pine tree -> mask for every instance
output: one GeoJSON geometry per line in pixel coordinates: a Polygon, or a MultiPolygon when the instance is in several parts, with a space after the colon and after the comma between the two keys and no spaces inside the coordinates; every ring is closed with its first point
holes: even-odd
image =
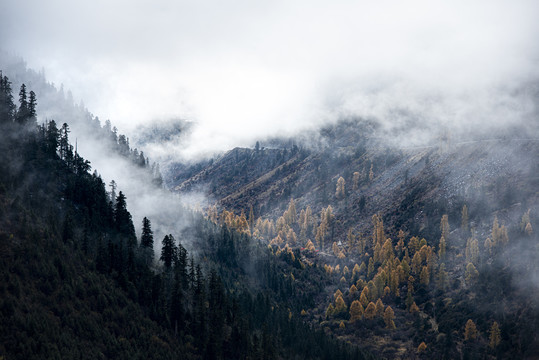
{"type": "Polygon", "coordinates": [[[489,346],[493,349],[494,349],[500,344],[501,340],[500,328],[497,322],[493,322],[493,323],[490,329],[489,346]]]}
{"type": "Polygon", "coordinates": [[[59,144],[60,134],[55,121],[51,120],[47,125],[45,143],[45,150],[46,154],[50,157],[57,157],[56,152],[59,144]]]}
{"type": "Polygon", "coordinates": [[[421,342],[417,349],[417,352],[420,353],[424,352],[427,348],[427,344],[426,346],[425,342],[421,342]]]}
{"type": "Polygon", "coordinates": [[[441,236],[447,241],[449,237],[450,229],[450,228],[448,220],[448,215],[443,215],[440,224],[441,236]]]}
{"type": "Polygon", "coordinates": [[[326,318],[329,318],[333,316],[335,311],[335,309],[332,303],[330,303],[327,308],[326,311],[325,316],[326,314],[326,318]]]}
{"type": "Polygon", "coordinates": [[[11,84],[7,76],[2,76],[2,72],[0,70],[0,123],[9,123],[13,122],[15,114],[16,107],[13,101],[13,98],[11,84]]]}
{"type": "Polygon", "coordinates": [[[22,84],[20,89],[19,96],[19,109],[17,110],[16,121],[21,124],[25,124],[27,120],[27,119],[30,115],[27,98],[26,85],[22,84]]]}
{"type": "Polygon", "coordinates": [[[479,275],[479,273],[475,267],[472,263],[468,263],[466,266],[465,275],[465,280],[467,285],[470,286],[474,284],[477,279],[479,275]]]}
{"type": "Polygon", "coordinates": [[[476,338],[478,334],[476,326],[474,322],[470,319],[468,319],[465,326],[464,340],[467,341],[476,339],[476,338]]]}
{"type": "Polygon", "coordinates": [[[428,286],[430,282],[430,275],[427,266],[423,266],[420,275],[420,283],[426,286],[428,286]]]}
{"type": "Polygon", "coordinates": [[[153,236],[153,232],[151,228],[151,224],[150,220],[144,216],[142,224],[142,230],[140,246],[142,251],[144,260],[146,265],[150,265],[153,261],[154,253],[153,245],[154,241],[153,236]]]}
{"type": "Polygon", "coordinates": [[[371,320],[375,318],[376,314],[376,307],[374,303],[373,302],[369,302],[366,308],[364,313],[364,317],[369,320],[371,320]]]}
{"type": "Polygon", "coordinates": [[[358,172],[354,172],[353,175],[353,180],[352,178],[353,183],[352,190],[355,191],[358,189],[359,185],[360,173],[358,172]]]}
{"type": "Polygon", "coordinates": [[[345,181],[343,177],[342,176],[338,178],[337,183],[336,189],[336,193],[335,195],[337,199],[343,199],[345,196],[345,181]]]}
{"type": "Polygon", "coordinates": [[[128,237],[131,242],[134,238],[136,239],[135,229],[134,228],[131,215],[127,209],[126,198],[122,191],[120,191],[116,199],[115,207],[114,212],[114,221],[116,229],[119,233],[128,237]]]}
{"type": "Polygon", "coordinates": [[[439,268],[438,272],[437,281],[437,285],[441,290],[445,290],[447,286],[448,278],[448,274],[445,270],[445,265],[446,264],[442,263],[439,268]]]}
{"type": "Polygon", "coordinates": [[[362,305],[358,300],[354,300],[351,304],[349,314],[350,312],[350,322],[353,323],[359,320],[363,317],[364,309],[362,305]]]}
{"type": "Polygon", "coordinates": [[[366,287],[365,286],[360,296],[360,301],[363,307],[367,307],[369,302],[368,299],[368,288],[366,287]]]}
{"type": "Polygon", "coordinates": [[[176,261],[177,253],[177,248],[175,243],[175,239],[171,234],[165,236],[163,240],[160,260],[164,262],[165,269],[169,270],[172,266],[172,264],[176,261]]]}
{"type": "Polygon", "coordinates": [[[376,315],[382,317],[384,312],[384,305],[381,299],[378,299],[375,304],[376,315]]]}
{"type": "Polygon", "coordinates": [[[466,249],[465,248],[466,261],[471,263],[476,264],[478,263],[479,253],[479,247],[478,242],[475,238],[470,238],[469,240],[468,238],[466,249]]]}
{"type": "Polygon", "coordinates": [[[443,236],[440,238],[438,255],[440,259],[444,259],[445,258],[446,250],[446,244],[445,237],[443,236]]]}
{"type": "Polygon", "coordinates": [[[386,328],[392,330],[396,328],[394,321],[393,321],[395,317],[394,312],[390,306],[386,306],[388,307],[385,309],[383,317],[386,325],[386,328]]]}
{"type": "Polygon", "coordinates": [[[343,315],[347,311],[347,307],[345,302],[342,296],[340,295],[336,298],[335,303],[335,313],[333,313],[337,316],[343,315]]]}

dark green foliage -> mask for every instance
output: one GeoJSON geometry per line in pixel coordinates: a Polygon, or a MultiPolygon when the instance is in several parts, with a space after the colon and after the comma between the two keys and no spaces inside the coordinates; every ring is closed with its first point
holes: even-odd
{"type": "Polygon", "coordinates": [[[162,248],[160,260],[163,262],[165,269],[169,270],[174,262],[177,261],[177,250],[178,250],[176,246],[174,237],[171,235],[165,235],[165,236],[162,242],[162,248]]]}
{"type": "Polygon", "coordinates": [[[143,223],[141,237],[140,245],[144,261],[147,265],[151,265],[154,256],[154,252],[153,245],[154,247],[153,233],[150,220],[146,217],[143,218],[143,223]]]}

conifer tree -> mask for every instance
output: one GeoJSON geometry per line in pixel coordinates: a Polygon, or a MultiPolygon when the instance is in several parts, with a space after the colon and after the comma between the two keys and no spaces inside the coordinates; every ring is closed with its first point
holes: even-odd
{"type": "Polygon", "coordinates": [[[345,196],[345,181],[343,177],[342,176],[338,178],[336,188],[336,193],[335,195],[337,199],[343,199],[345,196]]]}
{"type": "Polygon", "coordinates": [[[493,349],[494,349],[499,345],[501,341],[501,337],[500,330],[498,323],[494,321],[490,329],[489,346],[493,349]]]}
{"type": "Polygon", "coordinates": [[[367,307],[368,303],[369,303],[368,298],[368,288],[366,287],[365,286],[360,296],[360,301],[363,307],[367,307]]]}
{"type": "Polygon", "coordinates": [[[345,313],[346,313],[347,309],[346,303],[341,295],[340,295],[336,298],[335,303],[335,310],[334,314],[337,316],[341,315],[345,313]]]}
{"type": "Polygon", "coordinates": [[[142,224],[142,230],[140,246],[142,251],[144,260],[146,265],[150,265],[153,261],[154,253],[153,245],[154,241],[153,236],[153,232],[151,228],[151,224],[150,220],[144,216],[142,224]]]}
{"type": "Polygon", "coordinates": [[[470,319],[468,319],[465,326],[464,339],[466,341],[472,340],[476,339],[476,338],[478,334],[476,326],[474,322],[470,319]]]}
{"type": "Polygon", "coordinates": [[[27,98],[26,85],[22,84],[20,89],[19,96],[19,109],[17,110],[16,121],[21,124],[25,124],[27,119],[30,115],[27,98]]]}
{"type": "Polygon", "coordinates": [[[13,101],[13,98],[11,84],[7,76],[2,76],[2,72],[0,70],[0,123],[11,123],[14,118],[16,107],[13,101]]]}
{"type": "Polygon", "coordinates": [[[384,305],[381,299],[380,298],[376,301],[375,305],[376,315],[381,317],[382,316],[383,316],[384,309],[384,305]]]}
{"type": "Polygon", "coordinates": [[[467,285],[470,286],[475,283],[475,282],[479,275],[479,273],[476,268],[472,263],[468,263],[466,266],[465,275],[465,280],[467,285]]]}
{"type": "Polygon", "coordinates": [[[327,308],[326,311],[325,316],[326,314],[326,318],[329,318],[333,316],[335,311],[335,309],[332,303],[330,303],[327,308]]]}
{"type": "Polygon", "coordinates": [[[371,320],[375,318],[376,314],[376,307],[374,303],[373,302],[369,302],[366,308],[365,307],[364,317],[369,320],[371,320]]]}
{"type": "Polygon", "coordinates": [[[386,306],[388,307],[385,309],[383,317],[386,325],[386,328],[392,330],[396,328],[394,321],[395,316],[394,313],[394,312],[390,306],[386,306]]]}
{"type": "Polygon", "coordinates": [[[175,240],[173,236],[169,234],[164,237],[162,244],[162,248],[160,260],[163,261],[164,265],[167,270],[171,269],[172,265],[176,260],[177,254],[177,247],[175,243],[175,240]]]}
{"type": "Polygon", "coordinates": [[[441,236],[447,241],[449,237],[450,229],[450,228],[448,220],[448,215],[443,215],[440,224],[441,236]]]}
{"type": "Polygon", "coordinates": [[[350,322],[353,323],[359,320],[363,317],[364,309],[362,305],[358,300],[354,300],[351,304],[349,314],[350,312],[350,322]]]}
{"type": "Polygon", "coordinates": [[[428,286],[430,282],[430,275],[427,266],[423,266],[420,275],[420,283],[426,286],[428,286]]]}
{"type": "Polygon", "coordinates": [[[448,274],[445,270],[445,264],[443,263],[439,266],[437,280],[437,285],[441,290],[445,290],[447,286],[448,278],[448,274]]]}
{"type": "Polygon", "coordinates": [[[119,233],[128,237],[131,242],[135,238],[136,240],[135,230],[132,222],[132,218],[130,214],[127,209],[126,198],[122,191],[120,191],[116,199],[114,211],[114,221],[116,229],[119,233]]]}
{"type": "Polygon", "coordinates": [[[438,255],[440,259],[444,259],[445,258],[446,250],[446,244],[445,237],[443,236],[440,238],[438,255]]]}
{"type": "Polygon", "coordinates": [[[354,172],[352,181],[353,183],[352,190],[355,191],[357,190],[359,186],[359,182],[360,174],[359,172],[354,172]]]}

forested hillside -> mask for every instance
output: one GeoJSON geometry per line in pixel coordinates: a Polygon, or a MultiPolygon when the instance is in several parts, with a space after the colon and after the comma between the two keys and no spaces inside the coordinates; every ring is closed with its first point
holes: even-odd
{"type": "Polygon", "coordinates": [[[82,358],[159,358],[249,359],[254,358],[318,358],[359,359],[371,358],[357,347],[335,339],[318,328],[303,322],[297,309],[314,305],[313,300],[330,278],[319,267],[306,264],[293,257],[275,258],[265,246],[225,225],[217,225],[192,212],[184,211],[185,221],[190,224],[182,233],[165,235],[160,249],[154,249],[154,230],[150,219],[144,218],[140,239],[137,238],[126,198],[120,189],[107,192],[98,171],[91,172],[91,163],[81,157],[70,142],[68,124],[59,125],[52,119],[43,124],[36,123],[38,100],[34,92],[21,85],[16,107],[9,78],[2,73],[0,97],[1,156],[0,163],[0,271],[2,278],[0,289],[0,356],[7,359],[82,358]],[[302,279],[297,285],[293,278],[302,279]]]}
{"type": "Polygon", "coordinates": [[[268,244],[276,257],[298,252],[302,261],[324,268],[332,280],[312,306],[302,309],[303,319],[343,339],[366,346],[375,353],[390,358],[533,358],[538,356],[539,301],[538,268],[539,243],[537,235],[539,202],[539,138],[534,125],[508,127],[501,137],[489,138],[481,136],[458,139],[443,134],[434,145],[413,148],[391,145],[373,122],[356,119],[337,123],[295,139],[275,141],[267,149],[259,144],[253,149],[238,148],[210,161],[189,166],[174,165],[164,179],[180,193],[196,190],[205,192],[217,205],[208,209],[208,217],[217,223],[224,223],[268,244]]]}

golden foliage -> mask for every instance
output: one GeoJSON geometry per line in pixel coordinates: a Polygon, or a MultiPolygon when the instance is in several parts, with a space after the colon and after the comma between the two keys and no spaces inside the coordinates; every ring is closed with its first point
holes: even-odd
{"type": "Polygon", "coordinates": [[[350,312],[350,322],[352,323],[362,318],[364,313],[364,309],[362,305],[358,300],[354,300],[351,304],[349,314],[350,312]]]}
{"type": "Polygon", "coordinates": [[[501,340],[501,335],[499,326],[497,322],[493,322],[493,323],[490,329],[489,346],[493,349],[495,348],[500,344],[501,340]]]}
{"type": "Polygon", "coordinates": [[[464,339],[465,341],[472,340],[476,339],[476,338],[478,334],[476,326],[474,322],[470,319],[468,319],[465,326],[464,339]]]}
{"type": "Polygon", "coordinates": [[[394,321],[393,321],[395,317],[394,312],[390,306],[388,306],[385,310],[383,316],[383,318],[386,324],[386,328],[391,330],[396,328],[394,321]]]}
{"type": "Polygon", "coordinates": [[[373,320],[376,315],[376,307],[374,303],[373,302],[369,302],[366,308],[364,313],[364,317],[369,320],[373,320]]]}

